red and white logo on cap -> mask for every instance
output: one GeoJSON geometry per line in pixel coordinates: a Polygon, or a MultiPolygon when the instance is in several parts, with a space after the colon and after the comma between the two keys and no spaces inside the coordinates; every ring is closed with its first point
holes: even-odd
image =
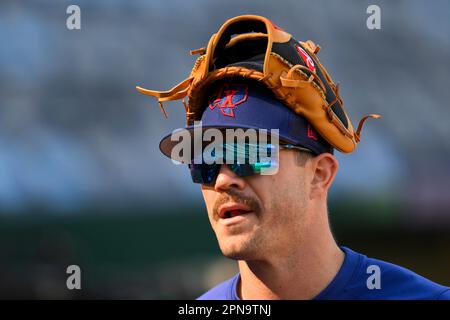
{"type": "Polygon", "coordinates": [[[308,68],[313,72],[315,72],[315,66],[314,62],[307,52],[299,45],[296,45],[296,49],[308,68]]]}
{"type": "Polygon", "coordinates": [[[246,101],[248,97],[248,85],[244,84],[227,83],[222,85],[219,89],[214,95],[209,98],[209,108],[212,110],[217,107],[223,115],[231,117],[235,117],[235,110],[238,105],[246,101]]]}

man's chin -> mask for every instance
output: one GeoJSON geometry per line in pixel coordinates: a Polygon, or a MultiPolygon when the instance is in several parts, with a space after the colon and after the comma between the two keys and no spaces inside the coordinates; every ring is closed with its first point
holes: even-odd
{"type": "Polygon", "coordinates": [[[228,258],[233,260],[240,261],[238,260],[245,261],[254,260],[253,255],[243,252],[239,252],[235,251],[231,252],[226,252],[222,251],[223,255],[228,258]]]}
{"type": "Polygon", "coordinates": [[[228,258],[235,260],[254,260],[261,256],[261,253],[256,246],[252,244],[252,241],[231,241],[231,239],[224,243],[220,243],[220,247],[222,254],[228,258]]]}

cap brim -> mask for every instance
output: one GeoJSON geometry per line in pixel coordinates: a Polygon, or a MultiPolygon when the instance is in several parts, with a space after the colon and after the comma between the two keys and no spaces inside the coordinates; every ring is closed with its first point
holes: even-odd
{"type": "MultiPolygon", "coordinates": [[[[194,125],[183,128],[177,129],[163,137],[160,142],[159,147],[160,151],[166,156],[174,161],[181,163],[185,163],[184,158],[182,154],[174,153],[172,152],[175,146],[182,142],[182,141],[187,135],[190,139],[188,144],[184,147],[191,148],[190,152],[191,155],[194,154],[194,141],[197,137],[194,136],[194,129],[202,129],[202,136],[198,137],[202,140],[203,132],[207,129],[236,129],[240,128],[245,129],[251,129],[260,130],[262,129],[257,127],[251,126],[246,126],[242,125],[236,126],[220,124],[210,124],[206,126],[194,125]],[[172,138],[177,139],[172,141],[172,138]]],[[[299,144],[290,137],[279,133],[279,140],[284,143],[299,144]]],[[[270,130],[267,131],[268,135],[270,136],[270,130]]],[[[204,143],[210,143],[208,140],[204,143]]],[[[303,147],[308,148],[308,145],[303,147]]]]}

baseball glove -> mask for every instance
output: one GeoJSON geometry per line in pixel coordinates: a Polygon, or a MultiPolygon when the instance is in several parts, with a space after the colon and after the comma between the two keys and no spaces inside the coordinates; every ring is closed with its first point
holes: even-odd
{"type": "Polygon", "coordinates": [[[200,120],[208,99],[206,95],[208,86],[219,79],[233,77],[241,77],[253,79],[261,82],[275,93],[276,97],[296,113],[306,118],[319,134],[338,150],[345,153],[352,153],[360,139],[360,133],[366,118],[380,118],[377,114],[366,115],[360,121],[356,131],[354,131],[352,124],[343,107],[343,102],[339,94],[339,86],[334,83],[326,70],[319,61],[316,55],[321,48],[309,40],[305,42],[298,41],[285,31],[264,17],[253,15],[243,15],[227,20],[217,33],[213,34],[206,47],[191,51],[191,55],[200,54],[189,77],[168,91],[157,91],[136,87],[139,92],[156,97],[165,116],[167,115],[161,102],[182,99],[186,112],[187,124],[190,125],[200,120]],[[187,95],[188,101],[184,100],[187,95]]]}

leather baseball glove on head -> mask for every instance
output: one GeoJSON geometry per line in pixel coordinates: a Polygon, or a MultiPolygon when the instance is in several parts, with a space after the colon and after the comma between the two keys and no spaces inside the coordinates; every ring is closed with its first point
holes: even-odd
{"type": "Polygon", "coordinates": [[[208,87],[214,82],[220,79],[234,77],[243,77],[259,81],[273,91],[277,98],[296,113],[306,118],[322,137],[338,150],[345,153],[352,153],[360,139],[360,134],[363,124],[367,118],[380,118],[377,114],[366,115],[360,121],[356,131],[354,131],[352,124],[343,107],[343,102],[339,94],[339,86],[334,83],[326,70],[319,61],[316,55],[321,48],[309,40],[305,42],[299,41],[264,17],[253,15],[243,15],[227,20],[217,32],[209,40],[207,47],[191,51],[191,54],[200,54],[189,77],[168,91],[157,91],[136,87],[139,92],[158,98],[162,111],[166,114],[161,102],[182,99],[186,112],[187,124],[191,125],[195,120],[200,120],[204,109],[208,104],[208,87]],[[187,95],[188,102],[184,101],[187,95]]]}

